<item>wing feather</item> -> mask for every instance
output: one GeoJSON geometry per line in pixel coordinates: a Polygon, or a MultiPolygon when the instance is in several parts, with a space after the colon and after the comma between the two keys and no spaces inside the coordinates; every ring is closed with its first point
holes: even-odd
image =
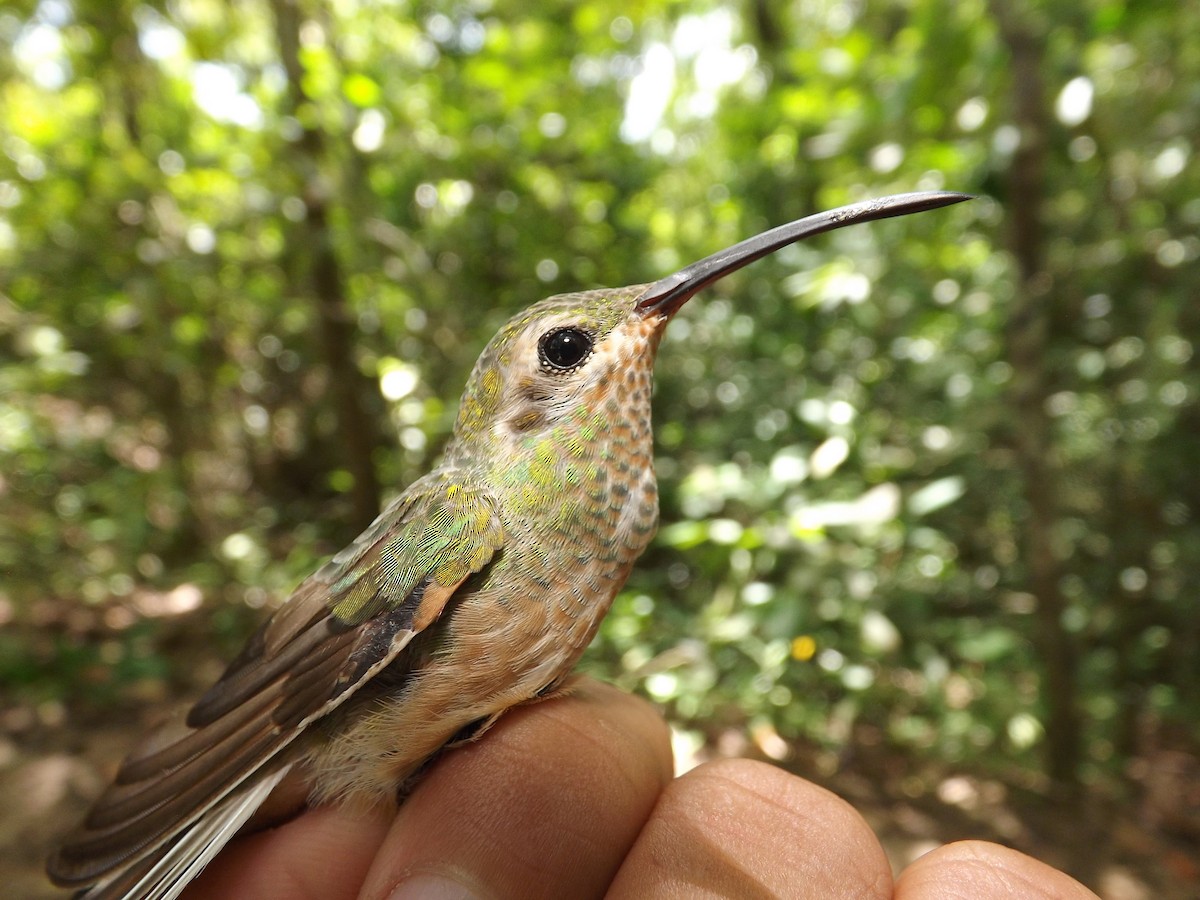
{"type": "Polygon", "coordinates": [[[257,781],[276,780],[295,754],[280,755],[311,723],[329,713],[400,655],[414,636],[437,619],[463,580],[486,565],[503,546],[504,534],[496,503],[486,491],[466,485],[451,472],[439,471],[415,483],[353,543],[300,585],[290,599],[254,634],[217,683],[185,715],[152,734],[126,760],[81,827],[49,861],[50,876],[63,886],[138,884],[136,896],[169,896],[161,892],[184,876],[189,881],[266,797],[257,781]]]}
{"type": "Polygon", "coordinates": [[[133,897],[149,900],[174,900],[247,820],[288,772],[288,766],[259,779],[252,787],[232,792],[208,815],[183,831],[167,852],[157,857],[144,857],[87,891],[85,900],[128,900],[133,897]]]}

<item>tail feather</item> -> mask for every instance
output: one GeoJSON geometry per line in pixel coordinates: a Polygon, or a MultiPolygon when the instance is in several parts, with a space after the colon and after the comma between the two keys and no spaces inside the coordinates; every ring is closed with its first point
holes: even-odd
{"type": "Polygon", "coordinates": [[[291,766],[285,766],[233,792],[172,841],[148,856],[78,895],[79,900],[118,900],[134,897],[144,900],[174,900],[251,817],[289,770],[291,766]]]}

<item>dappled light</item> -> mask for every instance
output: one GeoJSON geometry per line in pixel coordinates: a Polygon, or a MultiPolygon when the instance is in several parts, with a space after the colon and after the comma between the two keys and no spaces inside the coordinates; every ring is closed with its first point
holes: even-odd
{"type": "Polygon", "coordinates": [[[898,864],[956,836],[997,839],[1065,868],[1107,898],[1190,897],[1200,892],[1200,688],[1199,571],[1200,193],[1194,87],[1200,80],[1200,38],[1184,7],[1116,3],[756,3],[750,8],[581,2],[554,17],[511,2],[424,5],[26,0],[0,9],[0,808],[21,810],[0,831],[0,876],[22,896],[48,896],[36,859],[100,788],[134,733],[215,678],[262,616],[439,457],[476,354],[510,314],[547,294],[647,282],[768,227],[826,208],[909,190],[966,190],[977,200],[919,216],[872,222],[789,247],[703,292],[666,331],[656,369],[655,433],[662,525],[583,662],[585,670],[652,699],[671,718],[679,770],[725,754],[769,759],[819,781],[859,804],[898,864]]]}

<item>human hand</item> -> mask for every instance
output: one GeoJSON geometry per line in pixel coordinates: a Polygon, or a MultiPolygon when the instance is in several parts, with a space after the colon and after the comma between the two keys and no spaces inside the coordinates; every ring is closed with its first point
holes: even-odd
{"type": "Polygon", "coordinates": [[[648,703],[596,682],[583,679],[571,695],[511,711],[482,740],[450,752],[429,771],[400,809],[360,812],[332,807],[315,809],[274,830],[249,835],[229,845],[184,895],[189,900],[245,898],[336,898],[449,900],[521,898],[807,898],[1053,898],[1074,900],[1096,896],[1070,877],[1028,856],[991,843],[972,841],[943,846],[913,863],[896,880],[876,835],[849,804],[822,788],[767,764],[744,760],[713,761],[673,780],[668,728],[648,703]]]}

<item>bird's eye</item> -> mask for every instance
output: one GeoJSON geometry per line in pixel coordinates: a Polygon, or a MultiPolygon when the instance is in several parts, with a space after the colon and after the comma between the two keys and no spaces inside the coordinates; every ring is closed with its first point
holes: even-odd
{"type": "Polygon", "coordinates": [[[540,338],[538,347],[539,357],[543,368],[549,371],[562,373],[577,369],[587,358],[593,350],[593,336],[578,328],[568,326],[549,331],[540,338]]]}

